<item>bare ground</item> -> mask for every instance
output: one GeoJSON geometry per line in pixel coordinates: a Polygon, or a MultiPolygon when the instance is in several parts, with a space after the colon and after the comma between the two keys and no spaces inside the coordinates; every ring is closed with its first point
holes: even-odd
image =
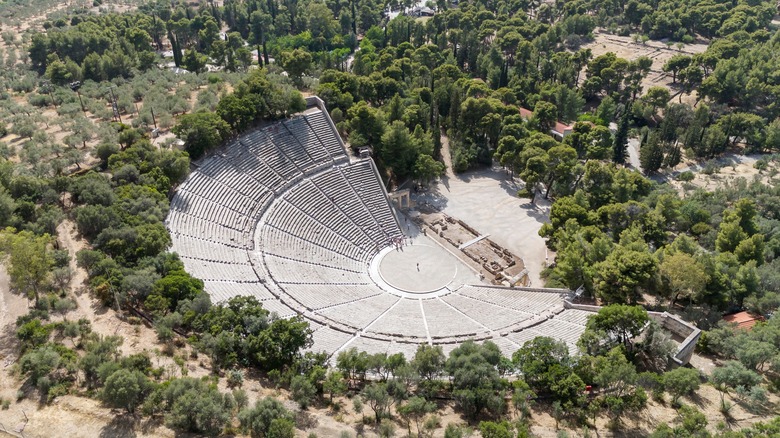
{"type": "Polygon", "coordinates": [[[660,177],[684,195],[687,187],[695,187],[711,191],[744,178],[748,182],[756,180],[769,185],[777,184],[779,180],[778,174],[780,170],[780,161],[774,160],[768,160],[767,168],[763,170],[758,169],[754,166],[758,160],[765,157],[759,154],[747,155],[740,153],[728,153],[721,157],[710,161],[687,159],[673,169],[665,169],[660,173],[660,177]],[[684,183],[675,179],[679,174],[690,170],[694,175],[694,179],[689,183],[684,183]],[[704,172],[709,162],[716,168],[714,173],[708,174],[704,172]]]}
{"type": "MultiPolygon", "coordinates": [[[[642,82],[643,93],[653,86],[664,86],[670,89],[671,93],[674,97],[679,90],[672,82],[672,75],[663,71],[663,65],[673,56],[677,54],[693,55],[704,52],[708,46],[708,42],[702,41],[684,45],[679,50],[676,45],[668,46],[665,42],[651,40],[644,43],[635,43],[631,36],[624,37],[607,33],[602,29],[597,29],[594,33],[594,41],[584,45],[583,48],[590,48],[594,58],[609,52],[615,53],[619,57],[631,61],[643,56],[647,56],[653,60],[650,73],[642,82]]],[[[683,97],[683,102],[688,102],[692,104],[696,100],[695,93],[683,97]]],[[[671,100],[677,101],[677,96],[671,100]]],[[[584,80],[584,73],[580,80],[584,80]]]]}

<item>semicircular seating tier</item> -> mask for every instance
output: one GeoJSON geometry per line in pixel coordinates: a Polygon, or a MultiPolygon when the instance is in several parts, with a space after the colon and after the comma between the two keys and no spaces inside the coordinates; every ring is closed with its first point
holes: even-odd
{"type": "Polygon", "coordinates": [[[508,355],[536,336],[546,335],[565,340],[573,351],[590,312],[564,308],[561,294],[554,291],[457,284],[435,297],[411,298],[374,282],[369,271],[373,259],[396,238],[404,235],[372,159],[350,160],[344,145],[327,113],[314,106],[289,119],[252,130],[237,137],[215,153],[201,160],[175,193],[166,223],[172,237],[172,249],[180,256],[188,272],[204,281],[205,289],[216,303],[240,295],[255,296],[267,309],[282,317],[302,314],[314,329],[312,350],[333,353],[353,347],[370,352],[402,352],[411,357],[420,343],[441,344],[447,352],[466,339],[495,341],[508,355]]]}

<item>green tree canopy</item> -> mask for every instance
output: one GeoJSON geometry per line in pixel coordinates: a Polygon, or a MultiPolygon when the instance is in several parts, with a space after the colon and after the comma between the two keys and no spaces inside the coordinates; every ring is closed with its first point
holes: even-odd
{"type": "Polygon", "coordinates": [[[200,113],[184,114],[178,117],[176,126],[174,126],[173,131],[178,137],[184,141],[186,150],[193,159],[197,159],[209,151],[220,145],[229,136],[230,130],[228,123],[215,113],[199,112],[200,113]]]}

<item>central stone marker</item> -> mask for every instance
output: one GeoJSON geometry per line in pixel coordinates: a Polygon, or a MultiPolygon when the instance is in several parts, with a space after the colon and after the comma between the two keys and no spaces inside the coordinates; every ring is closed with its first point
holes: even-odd
{"type": "Polygon", "coordinates": [[[452,282],[458,271],[458,261],[453,257],[442,257],[442,249],[429,244],[414,244],[409,246],[405,246],[400,250],[393,250],[385,254],[380,261],[379,272],[383,280],[393,287],[405,292],[416,293],[428,293],[440,290],[452,282]]]}

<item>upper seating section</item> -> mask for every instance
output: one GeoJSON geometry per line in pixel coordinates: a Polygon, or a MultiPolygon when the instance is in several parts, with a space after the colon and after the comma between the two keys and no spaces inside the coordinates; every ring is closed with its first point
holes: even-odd
{"type": "Polygon", "coordinates": [[[343,147],[337,136],[332,135],[333,130],[322,111],[315,111],[305,115],[304,119],[309,127],[309,132],[317,138],[331,157],[335,160],[342,160],[347,158],[343,147]]]}
{"type": "MultiPolygon", "coordinates": [[[[316,109],[282,122],[245,133],[226,145],[223,150],[201,161],[198,172],[193,172],[179,188],[172,201],[172,213],[168,220],[170,230],[211,240],[211,236],[203,235],[195,230],[204,230],[203,221],[234,230],[240,235],[250,233],[262,214],[274,199],[273,195],[283,192],[284,188],[300,179],[308,172],[320,170],[326,166],[347,161],[347,156],[338,135],[327,121],[321,110],[316,109]],[[309,118],[315,121],[315,129],[309,124],[309,118]]],[[[222,231],[216,241],[227,241],[238,246],[248,246],[244,238],[238,239],[233,236],[222,239],[222,231]]]]}
{"type": "Polygon", "coordinates": [[[269,188],[275,189],[299,177],[303,174],[311,172],[333,163],[348,161],[346,151],[337,133],[328,122],[321,110],[317,109],[271,125],[245,133],[227,145],[224,152],[234,166],[269,188]]]}
{"type": "Polygon", "coordinates": [[[396,227],[396,222],[391,210],[387,208],[388,200],[381,186],[375,183],[377,179],[375,172],[369,161],[363,161],[344,168],[344,174],[360,198],[364,200],[366,206],[370,212],[374,214],[375,220],[385,229],[392,229],[396,227]]]}

